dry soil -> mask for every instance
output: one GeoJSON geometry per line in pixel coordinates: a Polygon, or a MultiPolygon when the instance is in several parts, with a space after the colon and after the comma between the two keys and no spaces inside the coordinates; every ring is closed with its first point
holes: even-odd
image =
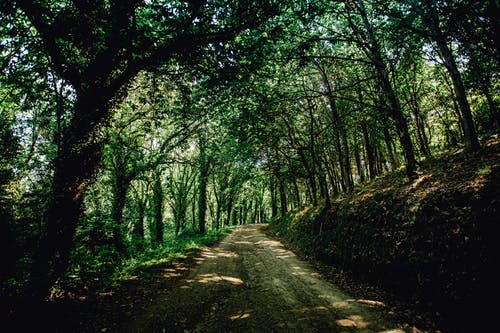
{"type": "Polygon", "coordinates": [[[277,241],[269,238],[264,232],[266,225],[249,225],[238,227],[215,247],[205,249],[195,258],[196,264],[189,268],[182,265],[164,269],[163,275],[170,280],[178,276],[177,281],[152,300],[150,304],[142,309],[136,309],[129,321],[119,325],[118,332],[271,332],[286,331],[315,332],[404,332],[398,325],[390,323],[380,311],[375,311],[381,304],[374,300],[355,299],[343,293],[330,283],[325,280],[307,263],[303,261],[277,241]]]}

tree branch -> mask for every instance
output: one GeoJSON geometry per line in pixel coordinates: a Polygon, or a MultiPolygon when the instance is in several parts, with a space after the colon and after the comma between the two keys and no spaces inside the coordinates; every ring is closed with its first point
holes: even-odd
{"type": "Polygon", "coordinates": [[[32,0],[19,0],[17,2],[22,11],[25,13],[30,21],[37,30],[41,36],[46,49],[52,61],[60,74],[78,90],[81,84],[81,76],[76,66],[75,66],[69,62],[59,46],[57,42],[57,37],[60,36],[59,32],[53,29],[55,19],[50,11],[39,4],[39,3],[32,0]]]}

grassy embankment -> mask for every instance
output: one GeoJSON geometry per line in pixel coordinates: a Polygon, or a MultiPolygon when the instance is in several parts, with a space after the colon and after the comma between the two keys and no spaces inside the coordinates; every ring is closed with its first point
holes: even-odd
{"type": "Polygon", "coordinates": [[[495,226],[500,219],[500,139],[488,141],[480,154],[470,157],[460,150],[439,156],[423,164],[415,180],[408,180],[400,169],[376,178],[371,184],[359,185],[353,193],[335,200],[330,210],[326,211],[323,206],[308,207],[289,213],[284,217],[271,223],[271,230],[300,248],[303,253],[342,270],[347,270],[355,279],[376,284],[415,304],[423,310],[435,313],[440,326],[454,331],[473,328],[490,320],[483,318],[488,307],[484,305],[494,285],[493,272],[495,251],[494,245],[498,237],[495,226]]]}

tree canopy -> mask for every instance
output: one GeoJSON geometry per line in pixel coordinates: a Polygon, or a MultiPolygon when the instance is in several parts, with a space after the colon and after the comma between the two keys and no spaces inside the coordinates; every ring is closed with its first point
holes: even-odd
{"type": "Polygon", "coordinates": [[[417,176],[419,165],[447,148],[463,146],[471,155],[480,151],[480,138],[500,132],[499,92],[498,4],[494,1],[389,1],[367,0],[325,1],[265,1],[75,0],[69,1],[19,0],[0,3],[0,228],[2,253],[9,257],[2,273],[2,293],[26,293],[45,298],[53,288],[71,285],[69,276],[109,276],[115,263],[164,245],[170,235],[203,233],[230,225],[265,222],[305,205],[323,203],[328,209],[334,200],[386,172],[402,168],[409,180],[417,176]]]}

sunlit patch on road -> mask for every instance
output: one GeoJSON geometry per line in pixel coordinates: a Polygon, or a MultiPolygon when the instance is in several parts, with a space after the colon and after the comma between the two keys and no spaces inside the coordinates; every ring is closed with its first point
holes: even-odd
{"type": "Polygon", "coordinates": [[[355,302],[373,307],[385,307],[386,305],[382,302],[373,300],[361,299],[348,299],[350,300],[346,300],[346,302],[355,302]]]}
{"type": "Polygon", "coordinates": [[[193,282],[205,283],[216,282],[228,282],[235,285],[240,285],[244,283],[243,280],[234,277],[226,276],[219,275],[214,273],[215,274],[202,274],[195,280],[190,280],[193,282]]]}
{"type": "MultiPolygon", "coordinates": [[[[348,297],[320,276],[316,271],[277,241],[269,239],[262,231],[261,225],[239,227],[217,246],[211,249],[205,249],[197,257],[200,263],[191,268],[189,274],[180,280],[176,287],[157,305],[161,310],[161,320],[171,320],[166,324],[162,321],[162,327],[171,326],[173,331],[215,332],[266,331],[286,331],[372,333],[399,327],[387,322],[369,308],[380,308],[384,306],[382,302],[375,300],[348,297]]],[[[163,270],[164,276],[175,278],[181,271],[171,268],[163,270]]],[[[396,330],[387,332],[396,333],[402,332],[396,330]]]]}
{"type": "Polygon", "coordinates": [[[248,312],[250,311],[246,311],[246,312],[239,313],[229,316],[229,319],[233,321],[235,320],[239,320],[248,318],[252,315],[248,312]]]}
{"type": "Polygon", "coordinates": [[[365,321],[363,317],[359,315],[352,315],[347,318],[338,320],[336,322],[339,326],[346,327],[367,328],[369,324],[369,323],[365,321]]]}

